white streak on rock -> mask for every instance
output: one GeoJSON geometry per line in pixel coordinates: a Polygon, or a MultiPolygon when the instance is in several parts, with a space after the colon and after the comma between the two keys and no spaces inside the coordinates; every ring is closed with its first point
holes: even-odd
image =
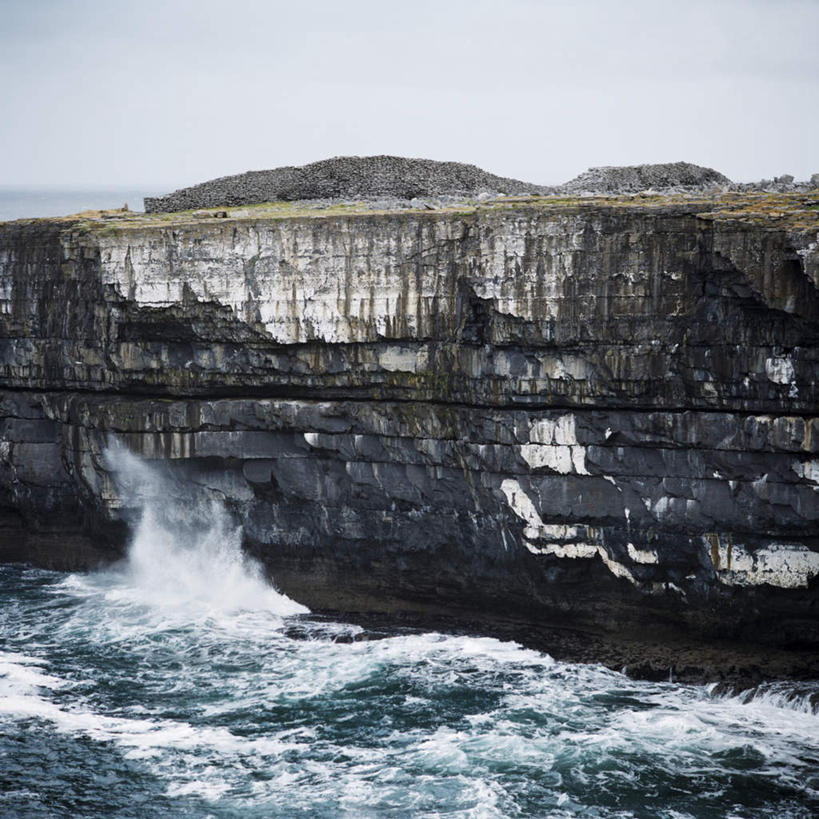
{"type": "Polygon", "coordinates": [[[616,576],[627,580],[636,586],[638,582],[631,572],[627,567],[611,558],[602,546],[598,546],[597,551],[607,568],[616,576]]]}
{"type": "Polygon", "coordinates": [[[501,485],[501,489],[505,496],[509,505],[515,513],[519,517],[528,524],[524,534],[526,538],[537,538],[539,529],[543,526],[542,520],[529,496],[522,489],[518,481],[513,479],[505,479],[501,485]]]}
{"type": "Polygon", "coordinates": [[[578,444],[576,435],[575,416],[570,413],[554,418],[541,418],[531,424],[529,431],[529,443],[521,446],[521,455],[530,467],[534,469],[546,467],[560,474],[569,474],[573,472],[580,475],[589,475],[585,463],[586,447],[578,444]]]}
{"type": "Polygon", "coordinates": [[[772,382],[784,385],[789,383],[791,386],[789,397],[798,397],[798,391],[795,381],[795,371],[791,359],[787,357],[774,357],[766,359],[765,364],[765,370],[767,378],[772,382]]]}
{"type": "Polygon", "coordinates": [[[575,417],[571,412],[556,418],[543,418],[533,422],[530,428],[529,440],[535,443],[569,445],[577,445],[575,417]]]}
{"type": "Polygon", "coordinates": [[[750,553],[743,545],[719,543],[716,568],[719,580],[726,585],[739,586],[749,586],[766,584],[783,588],[805,588],[813,577],[819,574],[819,553],[813,552],[801,544],[784,544],[774,543],[750,553]]]}
{"type": "Polygon", "coordinates": [[[627,549],[629,556],[634,562],[642,564],[657,564],[659,560],[656,552],[652,550],[644,550],[636,548],[630,541],[627,545],[627,549]]]}
{"type": "Polygon", "coordinates": [[[561,474],[569,474],[572,470],[572,455],[571,448],[567,446],[559,446],[529,443],[521,446],[520,451],[523,458],[532,469],[546,467],[561,474]]]}
{"type": "Polygon", "coordinates": [[[589,473],[585,466],[585,456],[586,448],[582,446],[577,445],[571,447],[571,457],[575,472],[580,475],[588,475],[589,473]]]}
{"type": "Polygon", "coordinates": [[[664,496],[658,499],[654,505],[653,514],[658,519],[663,517],[668,511],[670,504],[670,499],[664,496]]]}
{"type": "Polygon", "coordinates": [[[627,567],[611,558],[603,546],[575,540],[580,534],[580,527],[561,524],[544,524],[532,501],[515,479],[507,479],[502,482],[501,488],[511,508],[527,525],[524,531],[524,544],[531,553],[541,555],[552,555],[564,559],[591,559],[598,555],[606,566],[615,576],[626,579],[637,586],[638,582],[627,567]],[[539,543],[535,541],[553,539],[570,541],[560,543],[554,542],[539,543]]]}
{"type": "Polygon", "coordinates": [[[795,461],[792,464],[792,469],[796,474],[805,479],[819,485],[819,459],[814,459],[805,462],[795,461]]]}
{"type": "Polygon", "coordinates": [[[558,543],[548,543],[541,545],[537,545],[527,540],[525,542],[529,551],[535,554],[546,555],[553,555],[559,558],[574,559],[590,559],[601,553],[600,549],[597,545],[580,542],[562,544],[558,543]]]}

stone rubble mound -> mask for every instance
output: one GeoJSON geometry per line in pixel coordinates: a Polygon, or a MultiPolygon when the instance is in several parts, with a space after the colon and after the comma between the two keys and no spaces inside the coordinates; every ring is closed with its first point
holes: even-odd
{"type": "Polygon", "coordinates": [[[491,174],[474,165],[381,155],[366,157],[338,157],[298,167],[289,166],[218,178],[164,195],[145,199],[145,212],[168,212],[248,205],[274,201],[299,201],[307,207],[323,208],[342,201],[363,201],[371,208],[388,209],[426,206],[433,208],[466,198],[491,199],[511,195],[554,195],[569,196],[624,195],[646,192],[667,194],[736,191],[783,192],[819,189],[819,174],[814,174],[809,181],[797,182],[789,175],[748,183],[735,183],[716,170],[686,162],[594,167],[560,186],[536,185],[491,174]]]}
{"type": "Polygon", "coordinates": [[[567,194],[619,194],[636,193],[645,191],[694,190],[698,191],[714,187],[731,186],[731,180],[713,169],[685,162],[650,164],[630,166],[608,166],[591,168],[560,187],[560,192],[567,194]]]}
{"type": "Polygon", "coordinates": [[[161,212],[252,204],[271,201],[368,199],[389,198],[404,200],[427,197],[550,193],[555,189],[497,176],[469,164],[388,156],[338,157],[313,163],[300,167],[285,167],[218,178],[162,196],[145,199],[145,212],[161,212]]]}
{"type": "Polygon", "coordinates": [[[796,181],[792,175],[787,174],[754,182],[734,182],[714,169],[684,162],[628,166],[609,166],[592,168],[557,188],[556,192],[560,195],[588,196],[595,195],[624,195],[642,193],[676,194],[718,192],[724,191],[777,193],[800,192],[819,189],[819,173],[813,174],[809,180],[796,181]]]}

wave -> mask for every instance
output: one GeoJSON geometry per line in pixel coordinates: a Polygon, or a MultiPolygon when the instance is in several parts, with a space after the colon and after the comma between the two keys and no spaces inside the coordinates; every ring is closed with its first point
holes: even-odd
{"type": "MultiPolygon", "coordinates": [[[[819,718],[819,681],[796,682],[792,681],[775,681],[762,683],[739,692],[725,692],[720,690],[719,684],[713,684],[707,687],[709,692],[713,698],[726,703],[760,706],[776,709],[782,709],[819,718]]],[[[815,727],[819,732],[819,722],[815,727]]]]}
{"type": "Polygon", "coordinates": [[[308,609],[277,591],[266,579],[260,565],[242,551],[242,528],[234,523],[222,500],[195,483],[176,480],[168,469],[142,461],[119,444],[114,444],[105,452],[105,459],[114,479],[121,504],[136,513],[137,519],[125,566],[103,576],[113,581],[109,596],[165,608],[186,606],[203,612],[265,611],[282,617],[307,613],[308,609]]]}

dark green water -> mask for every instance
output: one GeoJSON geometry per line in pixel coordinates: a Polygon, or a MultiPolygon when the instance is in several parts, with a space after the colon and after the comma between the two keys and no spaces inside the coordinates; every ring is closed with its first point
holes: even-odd
{"type": "Polygon", "coordinates": [[[636,682],[602,667],[562,664],[538,652],[488,638],[404,633],[367,641],[358,627],[323,621],[269,587],[239,549],[241,532],[217,501],[172,483],[167,476],[118,449],[107,456],[118,475],[118,491],[140,510],[128,561],[119,570],[87,575],[68,575],[0,565],[0,816],[35,817],[569,817],[811,817],[819,814],[819,718],[812,708],[819,686],[770,685],[741,697],[718,697],[705,687],[636,682]]]}
{"type": "Polygon", "coordinates": [[[0,571],[3,606],[0,618],[0,815],[117,817],[394,816],[805,816],[819,811],[819,722],[806,701],[785,685],[758,692],[752,701],[711,696],[706,688],[635,682],[602,668],[558,663],[539,653],[490,639],[415,634],[351,643],[357,628],[278,612],[290,607],[272,591],[265,606],[242,610],[203,593],[195,599],[141,586],[133,572],[77,577],[4,566],[0,571]]]}

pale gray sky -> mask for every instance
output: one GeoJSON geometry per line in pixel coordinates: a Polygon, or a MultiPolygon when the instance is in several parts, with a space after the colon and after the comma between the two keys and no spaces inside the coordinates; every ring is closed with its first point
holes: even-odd
{"type": "Polygon", "coordinates": [[[539,183],[559,183],[594,165],[686,160],[714,167],[737,181],[790,173],[802,179],[819,170],[819,0],[403,0],[0,0],[0,184],[89,185],[156,185],[159,191],[245,170],[304,163],[336,155],[385,153],[471,162],[493,172],[539,183]]]}

